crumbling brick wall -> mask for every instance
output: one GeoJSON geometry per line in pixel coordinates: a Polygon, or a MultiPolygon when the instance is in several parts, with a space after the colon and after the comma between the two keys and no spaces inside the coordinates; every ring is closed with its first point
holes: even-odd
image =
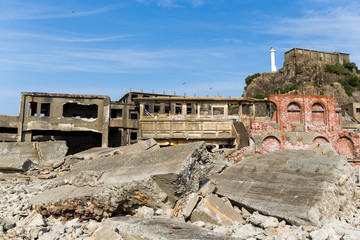
{"type": "Polygon", "coordinates": [[[327,142],[331,143],[338,153],[349,158],[360,158],[359,139],[359,135],[354,133],[350,133],[344,130],[341,124],[341,111],[337,108],[337,103],[332,96],[314,95],[269,95],[269,101],[275,104],[276,108],[271,122],[252,122],[250,132],[251,139],[255,146],[254,153],[263,153],[281,149],[304,149],[309,147],[310,145],[322,142],[327,142]]]}

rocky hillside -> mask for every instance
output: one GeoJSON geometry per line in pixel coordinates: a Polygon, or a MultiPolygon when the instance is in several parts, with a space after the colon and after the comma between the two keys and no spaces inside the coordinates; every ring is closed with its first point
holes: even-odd
{"type": "Polygon", "coordinates": [[[341,65],[333,63],[333,64],[319,60],[312,60],[304,58],[298,58],[296,62],[289,62],[287,63],[275,73],[268,73],[256,74],[247,77],[245,81],[247,85],[243,94],[243,97],[250,97],[263,98],[271,94],[278,93],[282,94],[286,93],[297,94],[328,95],[334,96],[337,101],[341,105],[351,102],[360,102],[360,76],[359,71],[354,63],[345,63],[341,65]]]}

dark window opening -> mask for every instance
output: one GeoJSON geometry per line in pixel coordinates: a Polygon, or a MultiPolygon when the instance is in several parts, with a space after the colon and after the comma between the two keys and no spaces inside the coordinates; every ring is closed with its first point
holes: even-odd
{"type": "Polygon", "coordinates": [[[145,105],[144,106],[145,110],[148,111],[149,111],[149,105],[147,104],[145,105]]]}
{"type": "Polygon", "coordinates": [[[122,118],[122,109],[111,109],[111,118],[122,118]]]}
{"type": "Polygon", "coordinates": [[[50,115],[50,103],[41,103],[41,107],[40,114],[41,117],[49,117],[50,115]]]}
{"type": "Polygon", "coordinates": [[[0,133],[6,133],[15,134],[19,131],[18,130],[17,128],[4,127],[0,127],[0,133]]]}
{"type": "Polygon", "coordinates": [[[159,113],[160,111],[160,105],[159,104],[155,104],[154,107],[154,113],[159,113]]]}
{"type": "Polygon", "coordinates": [[[136,112],[130,112],[130,119],[134,120],[138,119],[138,113],[136,112]]]}
{"type": "Polygon", "coordinates": [[[213,107],[213,115],[224,115],[224,107],[213,107]]]}
{"type": "Polygon", "coordinates": [[[37,116],[37,102],[29,102],[28,105],[28,116],[37,116]]]}
{"type": "Polygon", "coordinates": [[[96,104],[88,105],[83,105],[75,103],[67,103],[63,105],[63,116],[66,117],[85,118],[97,118],[98,116],[98,107],[96,104]]]}
{"type": "Polygon", "coordinates": [[[356,108],[356,112],[359,113],[360,113],[360,108],[356,108]]]}
{"type": "Polygon", "coordinates": [[[193,104],[191,103],[187,103],[187,112],[185,113],[189,114],[193,114],[193,104]]]}
{"type": "Polygon", "coordinates": [[[165,103],[165,109],[164,110],[166,114],[169,114],[170,112],[170,104],[169,103],[165,103]]]}
{"type": "Polygon", "coordinates": [[[133,140],[137,140],[137,132],[131,132],[130,135],[130,139],[133,140]]]}
{"type": "Polygon", "coordinates": [[[175,114],[182,114],[182,104],[180,103],[175,103],[175,114]]]}

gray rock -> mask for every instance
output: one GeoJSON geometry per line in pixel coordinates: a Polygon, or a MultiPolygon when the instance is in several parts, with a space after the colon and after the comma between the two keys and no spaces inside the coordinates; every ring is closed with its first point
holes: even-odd
{"type": "Polygon", "coordinates": [[[210,194],[214,192],[216,187],[211,181],[206,182],[201,188],[200,188],[198,192],[197,192],[199,196],[205,197],[210,194]]]}
{"type": "Polygon", "coordinates": [[[66,185],[47,190],[35,196],[30,200],[30,204],[39,212],[45,215],[60,215],[70,218],[78,217],[84,219],[100,219],[111,215],[117,210],[123,209],[124,213],[132,212],[140,206],[145,205],[155,209],[160,208],[171,208],[179,198],[188,193],[198,191],[199,182],[213,166],[204,142],[198,142],[143,152],[130,155],[120,155],[102,158],[97,161],[83,160],[74,165],[70,173],[62,178],[58,178],[60,182],[70,178],[73,185],[66,185]],[[98,216],[94,209],[99,208],[103,211],[103,216],[98,216]],[[84,180],[84,176],[91,177],[91,181],[84,180]]]}
{"type": "Polygon", "coordinates": [[[197,203],[199,198],[198,194],[194,193],[191,194],[186,196],[179,200],[176,204],[172,213],[172,217],[178,218],[178,217],[186,219],[190,216],[197,203]]]}
{"type": "Polygon", "coordinates": [[[248,221],[257,226],[259,226],[263,228],[275,228],[279,226],[279,224],[278,219],[274,218],[275,217],[266,216],[262,215],[257,212],[255,212],[249,217],[248,221]]]}
{"type": "Polygon", "coordinates": [[[261,230],[257,229],[250,224],[247,224],[239,228],[237,228],[234,232],[234,237],[237,237],[241,239],[249,239],[249,238],[258,236],[262,233],[261,230]]]}
{"type": "Polygon", "coordinates": [[[160,239],[164,240],[187,239],[234,239],[225,235],[216,233],[193,225],[180,222],[173,219],[165,218],[139,218],[128,216],[122,217],[117,217],[106,219],[103,224],[112,228],[117,228],[122,236],[126,239],[160,239]]]}
{"type": "Polygon", "coordinates": [[[136,212],[135,216],[142,218],[150,218],[154,216],[154,210],[151,208],[144,206],[141,207],[135,210],[136,212]]]}
{"type": "Polygon", "coordinates": [[[105,226],[96,230],[93,235],[93,239],[96,240],[118,240],[122,239],[122,236],[120,234],[116,233],[114,229],[110,227],[106,226],[105,226]]]}
{"type": "Polygon", "coordinates": [[[233,221],[243,222],[243,218],[239,213],[235,211],[233,207],[227,203],[227,202],[213,194],[209,194],[206,198],[202,199],[195,209],[192,213],[190,219],[192,222],[201,221],[207,222],[213,224],[220,225],[231,226],[233,221]]]}
{"type": "Polygon", "coordinates": [[[250,157],[230,167],[220,174],[209,178],[216,184],[218,194],[225,196],[239,204],[258,211],[264,214],[283,219],[295,225],[322,225],[336,218],[349,215],[355,188],[352,169],[343,157],[336,155],[329,156],[321,155],[317,155],[314,151],[298,150],[284,150],[250,157]]]}
{"type": "Polygon", "coordinates": [[[309,150],[313,150],[314,151],[319,155],[326,155],[330,156],[337,155],[339,154],[337,152],[330,143],[317,143],[319,144],[315,144],[310,147],[309,150]]]}
{"type": "Polygon", "coordinates": [[[17,226],[26,226],[24,227],[31,226],[46,226],[46,222],[44,221],[43,216],[35,211],[32,211],[27,217],[17,223],[17,226]]]}

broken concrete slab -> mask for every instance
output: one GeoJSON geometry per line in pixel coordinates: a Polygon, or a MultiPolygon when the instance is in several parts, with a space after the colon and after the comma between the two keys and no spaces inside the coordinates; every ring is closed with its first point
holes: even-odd
{"type": "Polygon", "coordinates": [[[173,210],[171,216],[175,218],[183,218],[183,220],[188,218],[191,214],[197,203],[199,199],[199,195],[195,193],[193,193],[184,197],[177,202],[176,205],[173,210]]]}
{"type": "Polygon", "coordinates": [[[97,240],[119,240],[123,239],[122,236],[115,232],[112,228],[105,226],[106,227],[101,227],[96,230],[92,236],[92,239],[97,240]]]}
{"type": "Polygon", "coordinates": [[[328,156],[334,155],[338,155],[337,151],[335,150],[331,144],[326,142],[327,143],[322,142],[320,143],[314,144],[307,150],[312,150],[316,152],[317,154],[322,155],[330,155],[328,156]]]}
{"type": "Polygon", "coordinates": [[[317,155],[314,151],[298,150],[283,150],[265,154],[250,157],[230,167],[220,174],[209,178],[217,185],[217,193],[227,197],[241,206],[258,211],[263,214],[273,216],[287,221],[292,224],[299,225],[322,225],[334,218],[338,218],[350,214],[349,210],[355,189],[352,168],[341,155],[317,155]]]}
{"type": "Polygon", "coordinates": [[[50,141],[48,142],[0,142],[0,164],[2,164],[2,167],[6,169],[6,165],[14,161],[20,162],[28,159],[35,163],[40,164],[44,163],[50,160],[59,159],[63,159],[67,152],[68,148],[65,141],[50,141]]]}
{"type": "Polygon", "coordinates": [[[30,168],[33,163],[30,159],[0,159],[0,171],[5,172],[25,172],[30,168]]]}
{"type": "Polygon", "coordinates": [[[58,184],[71,183],[72,185],[61,186],[42,192],[29,201],[42,215],[61,215],[70,218],[78,217],[82,219],[99,219],[113,215],[122,214],[134,214],[134,210],[140,206],[144,205],[154,208],[172,208],[177,200],[186,194],[197,191],[199,187],[199,182],[207,173],[213,165],[208,153],[204,142],[198,142],[158,149],[151,151],[141,152],[131,155],[118,155],[99,159],[99,161],[85,160],[75,164],[69,174],[58,179],[58,184]]]}
{"type": "Polygon", "coordinates": [[[137,143],[125,146],[117,147],[118,148],[98,147],[89,149],[78,153],[71,156],[70,158],[73,159],[90,160],[117,155],[133,153],[149,150],[159,149],[160,148],[157,144],[157,142],[153,139],[149,139],[141,142],[140,139],[137,143]]]}
{"type": "Polygon", "coordinates": [[[244,221],[241,215],[236,211],[234,209],[229,203],[224,200],[213,194],[209,194],[206,198],[202,199],[190,216],[190,220],[193,222],[201,221],[209,223],[218,225],[231,226],[234,220],[240,223],[244,221]]]}
{"type": "Polygon", "coordinates": [[[180,222],[173,219],[165,218],[140,218],[129,216],[123,216],[121,217],[117,217],[106,219],[103,224],[112,228],[116,228],[124,239],[160,239],[164,240],[187,239],[236,239],[222,234],[216,233],[193,225],[180,222]]]}
{"type": "Polygon", "coordinates": [[[30,226],[46,226],[46,222],[44,221],[43,216],[35,211],[32,211],[28,216],[20,221],[18,221],[16,225],[19,226],[29,227],[30,226]]]}

